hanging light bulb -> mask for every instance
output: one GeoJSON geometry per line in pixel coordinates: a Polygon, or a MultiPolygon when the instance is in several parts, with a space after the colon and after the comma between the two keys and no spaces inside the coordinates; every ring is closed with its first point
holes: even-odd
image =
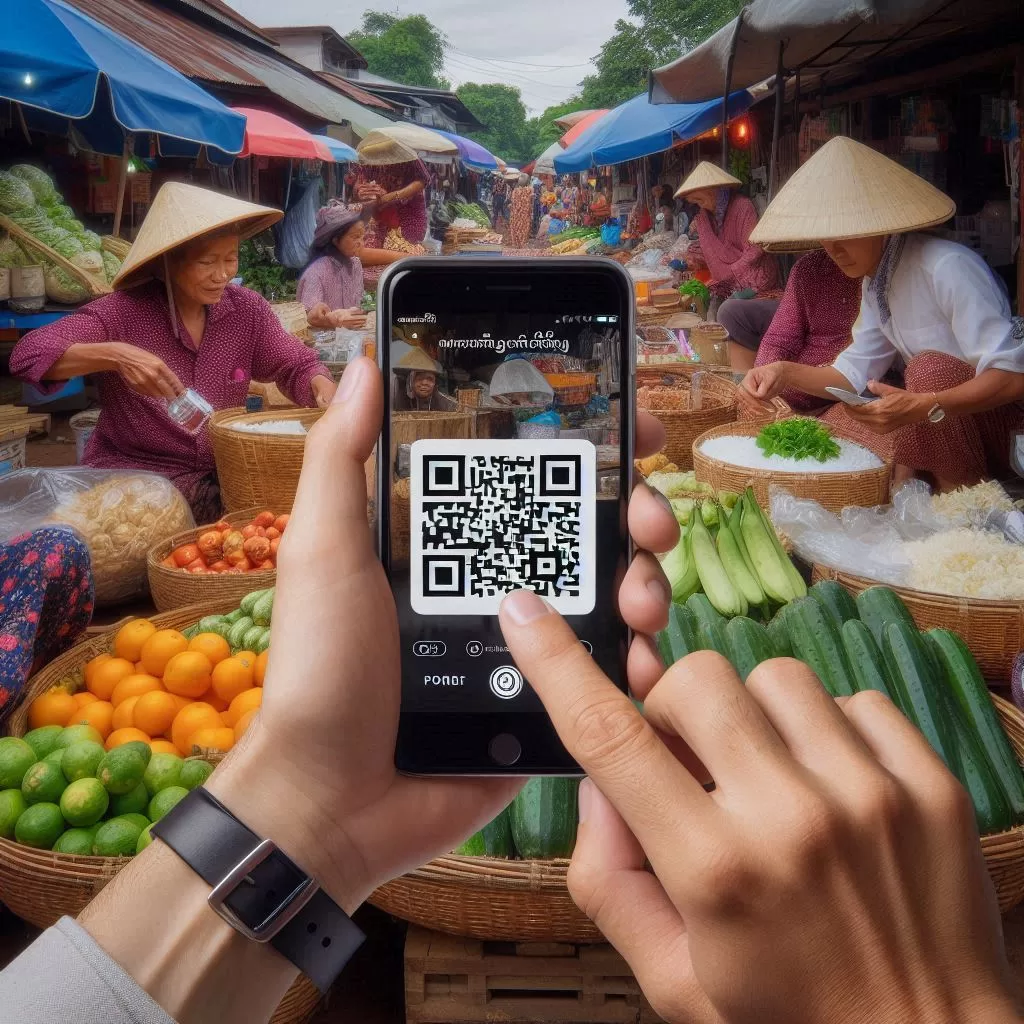
{"type": "Polygon", "coordinates": [[[25,86],[30,87],[33,85],[34,79],[31,73],[26,73],[23,77],[23,82],[25,86]]]}

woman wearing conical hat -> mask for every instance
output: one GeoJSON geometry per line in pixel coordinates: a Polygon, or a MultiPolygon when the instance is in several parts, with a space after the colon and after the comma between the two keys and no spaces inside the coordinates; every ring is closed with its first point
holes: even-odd
{"type": "Polygon", "coordinates": [[[1024,321],[1013,316],[1005,290],[979,255],[963,246],[921,231],[945,222],[956,210],[952,200],[916,175],[864,145],[839,136],[820,149],[786,184],[766,211],[751,238],[763,244],[817,240],[846,275],[863,278],[861,303],[850,346],[829,366],[815,367],[782,361],[754,368],[745,378],[744,387],[759,398],[770,398],[788,387],[828,400],[827,386],[877,396],[878,400],[859,407],[835,406],[823,417],[840,431],[897,464],[897,481],[912,475],[927,475],[942,490],[1008,472],[1011,433],[1024,429],[1024,321]],[[899,359],[904,366],[904,388],[880,382],[899,359]]]}
{"type": "Polygon", "coordinates": [[[166,402],[191,387],[216,409],[244,405],[251,380],[273,382],[297,404],[311,407],[328,405],[336,386],[314,351],[284,330],[267,301],[255,292],[229,283],[238,273],[239,243],[281,220],[282,212],[185,184],[167,183],[160,190],[114,283],[114,291],[57,322],[26,334],[10,357],[11,372],[46,392],[57,390],[72,376],[98,374],[102,413],[85,450],[84,464],[98,468],[150,470],[168,476],[186,496],[199,523],[215,521],[221,513],[213,453],[205,430],[194,436],[168,417],[166,402]]]}
{"type": "Polygon", "coordinates": [[[700,211],[693,221],[702,254],[711,275],[709,287],[717,301],[724,299],[737,292],[767,293],[777,288],[779,280],[776,260],[748,239],[757,222],[756,209],[751,201],[738,193],[741,181],[708,161],[701,161],[676,192],[675,196],[697,205],[700,211]]]}

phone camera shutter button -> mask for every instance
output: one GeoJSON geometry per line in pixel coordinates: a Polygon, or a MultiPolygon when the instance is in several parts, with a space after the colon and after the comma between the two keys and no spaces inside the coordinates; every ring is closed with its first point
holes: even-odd
{"type": "Polygon", "coordinates": [[[518,762],[522,752],[521,745],[514,735],[508,734],[500,734],[492,739],[489,746],[489,754],[496,763],[503,766],[511,766],[518,762]]]}

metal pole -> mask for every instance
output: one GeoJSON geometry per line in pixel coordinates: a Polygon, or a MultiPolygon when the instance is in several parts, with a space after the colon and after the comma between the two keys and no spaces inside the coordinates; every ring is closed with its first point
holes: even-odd
{"type": "Polygon", "coordinates": [[[131,142],[130,137],[125,140],[124,151],[120,168],[118,186],[116,205],[113,227],[113,234],[116,238],[119,235],[122,218],[128,168],[131,157],[131,142]]]}
{"type": "Polygon", "coordinates": [[[777,175],[777,166],[781,127],[782,111],[785,90],[783,56],[785,44],[783,40],[780,40],[775,88],[775,103],[773,131],[770,158],[768,192],[768,198],[769,202],[774,198],[777,175]]]}
{"type": "Polygon", "coordinates": [[[727,62],[724,92],[722,102],[722,154],[721,161],[722,169],[728,171],[728,157],[729,153],[728,132],[729,110],[729,97],[732,87],[733,67],[746,8],[744,7],[737,16],[736,25],[727,62]]]}

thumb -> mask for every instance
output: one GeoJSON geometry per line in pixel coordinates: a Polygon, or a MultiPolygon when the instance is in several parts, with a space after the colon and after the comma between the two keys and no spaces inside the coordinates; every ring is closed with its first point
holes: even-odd
{"type": "Polygon", "coordinates": [[[882,396],[901,392],[902,389],[877,381],[870,381],[868,384],[868,389],[873,395],[882,396]]]}

